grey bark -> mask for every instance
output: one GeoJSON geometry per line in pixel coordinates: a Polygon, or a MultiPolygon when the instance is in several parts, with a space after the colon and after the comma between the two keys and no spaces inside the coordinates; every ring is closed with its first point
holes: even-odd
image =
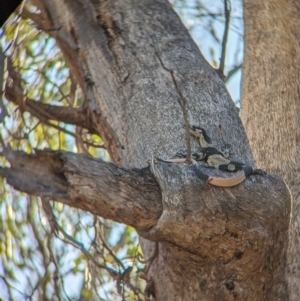
{"type": "MultiPolygon", "coordinates": [[[[87,1],[35,0],[43,14],[43,18],[36,18],[40,28],[57,28],[49,32],[54,35],[84,92],[86,116],[105,140],[114,162],[121,162],[126,167],[146,168],[148,160],[155,156],[167,158],[179,151],[186,150],[183,107],[186,107],[189,125],[200,125],[207,129],[218,149],[225,143],[230,143],[234,150],[234,160],[254,165],[252,156],[245,133],[238,115],[238,110],[230,98],[220,77],[208,64],[168,3],[160,0],[138,1],[87,1]]],[[[252,176],[242,184],[230,189],[214,188],[196,178],[191,166],[187,164],[172,165],[161,163],[151,165],[151,170],[159,186],[161,197],[153,196],[156,206],[148,217],[144,213],[145,223],[136,229],[142,238],[142,246],[147,260],[154,254],[155,242],[159,242],[158,253],[147,273],[148,291],[159,300],[286,300],[286,281],[284,272],[290,205],[289,191],[278,176],[252,176]]],[[[97,206],[88,197],[96,195],[94,184],[87,189],[73,183],[70,174],[79,172],[79,167],[68,173],[71,157],[63,155],[61,172],[67,191],[74,188],[88,204],[86,210],[93,210],[92,205],[97,206]]],[[[229,175],[219,171],[205,170],[206,173],[224,177],[229,175]]],[[[138,209],[144,212],[132,199],[131,217],[138,209]]],[[[112,195],[121,195],[115,178],[112,195]]],[[[68,203],[75,207],[80,205],[70,194],[68,203]]],[[[110,206],[102,201],[103,212],[110,206]]],[[[197,144],[193,140],[192,149],[197,150],[197,144]]],[[[150,202],[144,201],[145,206],[149,206],[150,202]]],[[[136,191],[142,191],[137,184],[136,191]]],[[[91,173],[88,178],[96,175],[91,173]]]]}
{"type": "Polygon", "coordinates": [[[289,300],[299,300],[300,290],[300,261],[299,257],[300,243],[299,239],[300,233],[300,147],[300,103],[299,82],[300,68],[299,64],[300,56],[300,6],[298,1],[284,1],[278,0],[258,1],[246,0],[244,9],[245,15],[245,61],[243,65],[243,82],[242,117],[257,164],[269,172],[281,175],[290,188],[293,196],[293,218],[290,229],[287,272],[289,287],[289,300]]]}

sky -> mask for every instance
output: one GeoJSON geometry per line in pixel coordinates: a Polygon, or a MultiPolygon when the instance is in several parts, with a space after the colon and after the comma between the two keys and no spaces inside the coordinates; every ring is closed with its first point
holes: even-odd
{"type": "MultiPolygon", "coordinates": [[[[175,9],[185,25],[190,31],[193,38],[203,55],[214,68],[218,68],[222,49],[221,44],[225,27],[224,4],[223,0],[215,1],[217,0],[188,0],[186,1],[172,0],[175,9]],[[199,12],[197,5],[204,8],[199,12]],[[211,17],[209,15],[215,15],[215,20],[211,17]]],[[[241,64],[243,60],[243,32],[244,28],[243,23],[243,10],[241,0],[231,0],[231,15],[225,62],[225,75],[237,65],[241,64]]],[[[239,105],[240,96],[241,70],[235,73],[226,84],[234,102],[239,105]]]]}

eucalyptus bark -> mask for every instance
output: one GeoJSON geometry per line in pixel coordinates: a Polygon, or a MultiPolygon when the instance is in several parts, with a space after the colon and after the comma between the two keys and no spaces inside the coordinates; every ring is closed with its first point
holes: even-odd
{"type": "MultiPolygon", "coordinates": [[[[238,115],[239,111],[230,98],[222,80],[205,60],[167,1],[157,0],[82,1],[34,0],[42,12],[43,18],[27,12],[40,28],[53,29],[48,32],[55,37],[78,81],[85,96],[83,112],[94,130],[101,134],[114,161],[128,168],[146,168],[148,160],[156,156],[167,158],[179,151],[186,151],[185,112],[190,125],[200,125],[206,129],[218,148],[228,142],[233,146],[234,154],[233,160],[244,162],[253,166],[254,162],[244,130],[238,115]]],[[[155,182],[160,191],[160,197],[153,197],[159,212],[145,217],[146,221],[135,226],[140,235],[146,261],[155,253],[155,242],[158,242],[158,251],[154,260],[147,270],[147,292],[158,300],[286,300],[286,284],[284,270],[286,258],[286,245],[290,208],[290,194],[283,181],[278,176],[252,176],[240,185],[229,189],[213,187],[200,181],[188,164],[171,165],[162,163],[150,165],[155,182]]],[[[89,202],[89,195],[96,195],[73,181],[73,175],[80,174],[80,168],[69,170],[69,156],[63,156],[64,160],[58,160],[62,166],[58,173],[65,180],[66,190],[76,189],[77,193],[84,195],[91,206],[96,206],[97,201],[89,202]]],[[[220,171],[204,170],[209,174],[225,177],[229,175],[220,171]]],[[[78,208],[74,195],[67,193],[69,204],[78,208]]],[[[114,180],[112,187],[118,196],[119,187],[114,180]]],[[[191,147],[195,150],[199,147],[194,140],[191,147]]],[[[103,201],[101,205],[105,209],[111,205],[103,201]]],[[[115,218],[112,213],[112,219],[121,221],[122,215],[115,218]]],[[[91,185],[90,190],[96,189],[98,185],[91,185]]],[[[132,205],[132,216],[137,209],[132,205]]],[[[49,167],[48,172],[57,172],[49,167]]],[[[19,168],[24,168],[24,161],[19,168]]],[[[138,185],[134,188],[139,191],[138,185]]]]}
{"type": "Polygon", "coordinates": [[[300,243],[299,239],[300,233],[300,138],[300,86],[299,82],[300,70],[300,17],[300,6],[299,1],[289,1],[273,0],[261,1],[257,0],[251,1],[246,0],[244,9],[245,19],[245,60],[243,69],[242,119],[246,129],[249,140],[253,150],[256,163],[270,173],[280,174],[288,185],[293,195],[293,217],[290,229],[290,235],[287,272],[290,296],[288,300],[299,300],[300,290],[300,243]]]}

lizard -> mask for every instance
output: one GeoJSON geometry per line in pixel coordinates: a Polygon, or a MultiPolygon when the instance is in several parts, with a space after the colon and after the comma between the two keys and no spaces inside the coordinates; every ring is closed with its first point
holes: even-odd
{"type": "MultiPolygon", "coordinates": [[[[266,173],[260,169],[256,169],[243,163],[233,161],[229,160],[230,152],[230,145],[227,144],[222,151],[217,150],[212,144],[211,140],[204,129],[193,125],[190,129],[190,133],[197,138],[202,149],[200,152],[193,153],[191,163],[193,164],[194,170],[196,174],[200,179],[205,181],[215,186],[224,187],[230,187],[238,185],[242,182],[248,177],[253,174],[262,175],[266,173]],[[223,171],[232,172],[238,172],[236,176],[229,178],[218,178],[207,175],[200,170],[199,166],[196,161],[204,161],[208,164],[207,168],[211,168],[218,169],[223,171]]],[[[179,154],[180,158],[176,158],[168,160],[164,160],[157,158],[158,161],[169,163],[179,163],[187,161],[186,156],[179,154]]]]}

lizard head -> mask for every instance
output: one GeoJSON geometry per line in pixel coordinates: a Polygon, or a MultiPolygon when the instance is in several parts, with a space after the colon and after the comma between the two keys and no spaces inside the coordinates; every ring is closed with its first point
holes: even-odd
{"type": "Polygon", "coordinates": [[[196,137],[201,137],[203,132],[203,129],[199,127],[193,126],[191,126],[190,129],[190,133],[194,135],[196,137]]]}
{"type": "Polygon", "coordinates": [[[211,144],[212,143],[210,138],[206,133],[206,132],[203,128],[195,126],[192,126],[190,129],[190,133],[196,137],[200,137],[199,138],[203,137],[205,141],[209,144],[211,144]]]}

